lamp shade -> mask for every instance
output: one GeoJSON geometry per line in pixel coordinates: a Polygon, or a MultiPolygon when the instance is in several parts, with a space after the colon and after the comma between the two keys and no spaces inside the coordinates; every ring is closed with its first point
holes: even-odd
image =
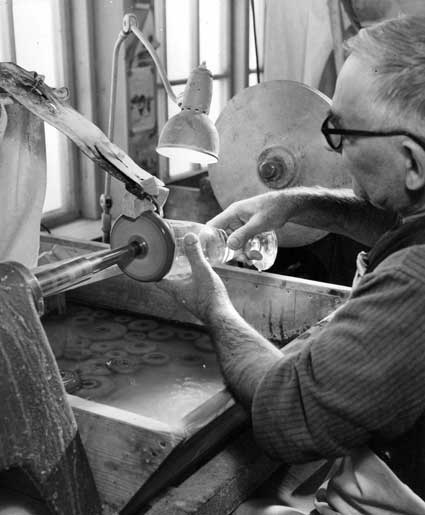
{"type": "Polygon", "coordinates": [[[197,113],[190,110],[183,110],[168,120],[163,129],[160,135],[157,148],[157,152],[169,158],[176,157],[183,157],[194,163],[207,164],[218,162],[219,146],[219,136],[216,128],[208,116],[203,113],[197,113]]]}
{"type": "Polygon", "coordinates": [[[218,161],[219,145],[218,131],[208,116],[212,97],[213,79],[211,72],[206,67],[204,62],[192,71],[186,84],[181,103],[181,112],[170,119],[165,125],[159,137],[157,152],[167,157],[182,157],[193,163],[210,164],[218,161]]]}

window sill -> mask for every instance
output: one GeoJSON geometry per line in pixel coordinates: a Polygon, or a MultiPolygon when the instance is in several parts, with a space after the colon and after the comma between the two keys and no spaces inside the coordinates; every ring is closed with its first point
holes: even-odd
{"type": "Polygon", "coordinates": [[[80,218],[68,223],[57,226],[53,229],[49,230],[52,236],[69,237],[85,240],[96,240],[101,241],[102,235],[101,222],[100,218],[95,220],[91,219],[80,218]]]}

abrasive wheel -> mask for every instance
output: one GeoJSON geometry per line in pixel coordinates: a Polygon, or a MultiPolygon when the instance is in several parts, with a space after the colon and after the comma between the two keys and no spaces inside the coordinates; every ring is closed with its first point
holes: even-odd
{"type": "Polygon", "coordinates": [[[143,213],[135,220],[123,215],[118,218],[112,227],[110,241],[113,249],[129,244],[133,241],[137,241],[144,244],[144,251],[127,265],[120,266],[124,273],[136,280],[144,282],[158,281],[167,274],[170,269],[173,262],[175,249],[175,242],[173,234],[167,223],[161,218],[153,212],[148,211],[143,213]]]}
{"type": "MultiPolygon", "coordinates": [[[[297,82],[282,80],[274,80],[244,89],[229,101],[221,113],[216,123],[220,139],[220,154],[218,163],[209,165],[209,176],[214,193],[220,205],[223,209],[235,201],[270,191],[295,186],[351,187],[351,180],[342,168],[340,155],[330,150],[321,132],[321,126],[330,109],[331,101],[319,91],[297,82]]],[[[277,231],[280,247],[295,247],[310,244],[326,235],[326,232],[288,223],[282,230],[277,231]]]]}

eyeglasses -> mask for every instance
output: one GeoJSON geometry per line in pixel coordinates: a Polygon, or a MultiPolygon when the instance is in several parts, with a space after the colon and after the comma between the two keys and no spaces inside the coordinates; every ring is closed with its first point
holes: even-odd
{"type": "Polygon", "coordinates": [[[339,153],[342,153],[343,139],[344,136],[371,137],[382,137],[399,136],[403,135],[409,137],[425,150],[425,141],[407,131],[390,131],[386,132],[372,131],[358,130],[340,129],[334,126],[332,119],[333,114],[329,114],[322,124],[321,131],[331,149],[339,153]]]}

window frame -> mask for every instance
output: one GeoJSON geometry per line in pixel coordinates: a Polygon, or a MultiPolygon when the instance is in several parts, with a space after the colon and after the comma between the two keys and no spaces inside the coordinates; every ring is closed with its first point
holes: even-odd
{"type": "MultiPolygon", "coordinates": [[[[99,59],[95,52],[95,37],[93,27],[96,27],[93,0],[68,0],[69,6],[72,39],[74,51],[71,62],[73,71],[74,106],[76,110],[89,120],[96,122],[98,118],[97,89],[97,68],[96,64],[99,59]]],[[[86,156],[74,146],[77,153],[75,161],[76,173],[76,191],[79,201],[76,207],[78,211],[78,216],[85,218],[96,219],[100,218],[101,213],[100,202],[100,197],[103,191],[105,173],[99,169],[91,159],[86,156]]],[[[110,80],[110,69],[106,80],[110,80]]],[[[114,33],[113,38],[117,37],[114,33]]]]}

